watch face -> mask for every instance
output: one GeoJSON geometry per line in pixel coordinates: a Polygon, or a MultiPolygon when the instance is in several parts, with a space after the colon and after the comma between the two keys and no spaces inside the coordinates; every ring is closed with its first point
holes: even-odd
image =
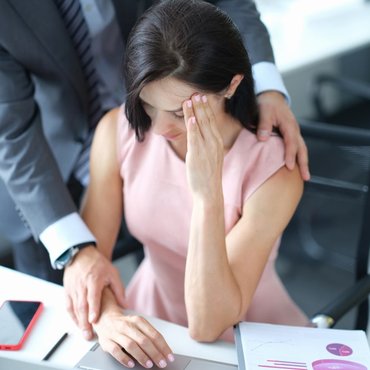
{"type": "Polygon", "coordinates": [[[74,247],[72,247],[66,251],[56,260],[55,265],[57,268],[58,269],[62,269],[66,267],[72,260],[74,256],[78,253],[79,249],[74,247]]]}
{"type": "Polygon", "coordinates": [[[55,264],[58,269],[63,269],[66,265],[68,262],[70,258],[70,250],[66,250],[56,261],[55,264]]]}
{"type": "Polygon", "coordinates": [[[73,259],[78,252],[82,249],[86,247],[94,246],[95,248],[96,244],[95,241],[90,241],[92,242],[88,242],[80,244],[76,246],[74,246],[64,252],[55,262],[55,267],[58,269],[62,269],[69,265],[71,263],[72,263],[73,259]]]}

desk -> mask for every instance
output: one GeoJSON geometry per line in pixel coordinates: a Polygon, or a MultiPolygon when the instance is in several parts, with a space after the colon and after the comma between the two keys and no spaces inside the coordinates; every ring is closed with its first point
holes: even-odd
{"type": "Polygon", "coordinates": [[[329,58],[339,56],[366,45],[370,45],[370,3],[363,0],[324,0],[320,1],[304,0],[255,0],[262,19],[268,28],[271,38],[271,42],[274,50],[277,67],[283,75],[287,73],[313,64],[329,58]]]}
{"type": "MultiPolygon", "coordinates": [[[[0,302],[8,299],[39,300],[44,302],[45,307],[43,312],[21,351],[0,351],[0,355],[4,357],[16,357],[22,359],[40,360],[64,332],[68,331],[69,335],[67,339],[59,348],[49,361],[59,366],[73,367],[78,361],[91,347],[95,342],[85,341],[64,309],[64,293],[62,287],[0,266],[0,302]]],[[[236,350],[233,344],[219,341],[211,344],[203,344],[192,340],[189,336],[186,328],[159,319],[146,317],[164,336],[175,353],[193,355],[200,358],[212,359],[228,363],[237,364],[236,350]]]]}

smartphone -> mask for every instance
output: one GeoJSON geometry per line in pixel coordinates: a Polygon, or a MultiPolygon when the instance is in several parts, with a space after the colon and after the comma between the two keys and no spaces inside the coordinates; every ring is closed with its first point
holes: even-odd
{"type": "Polygon", "coordinates": [[[19,350],[25,341],[43,309],[43,303],[39,301],[6,300],[0,307],[0,350],[19,350]]]}

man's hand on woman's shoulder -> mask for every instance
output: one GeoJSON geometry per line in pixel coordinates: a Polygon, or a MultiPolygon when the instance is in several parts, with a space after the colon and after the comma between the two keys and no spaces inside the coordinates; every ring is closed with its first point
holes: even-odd
{"type": "Polygon", "coordinates": [[[299,126],[290,108],[287,103],[285,98],[280,92],[274,91],[267,91],[258,95],[257,98],[260,114],[257,132],[258,139],[265,142],[269,137],[274,126],[278,129],[283,137],[285,145],[285,159],[287,168],[292,170],[297,162],[298,164],[302,178],[306,181],[310,180],[310,175],[308,165],[308,154],[306,145],[302,136],[301,135],[299,126]]]}

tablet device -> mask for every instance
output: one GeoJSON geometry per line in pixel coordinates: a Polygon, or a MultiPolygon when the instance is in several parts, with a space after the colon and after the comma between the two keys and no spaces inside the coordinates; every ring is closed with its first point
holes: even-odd
{"type": "MultiPolygon", "coordinates": [[[[75,369],[86,370],[121,370],[126,368],[116,360],[109,354],[103,351],[98,343],[90,349],[90,350],[79,362],[75,367],[75,369]]],[[[237,370],[238,369],[237,365],[228,364],[222,362],[202,359],[190,356],[175,354],[175,361],[172,363],[169,361],[165,369],[170,370],[237,370]]],[[[138,370],[143,370],[145,368],[136,363],[136,366],[132,369],[138,370]]],[[[161,369],[156,366],[154,366],[150,369],[161,369]]]]}
{"type": "Polygon", "coordinates": [[[19,350],[25,341],[43,308],[42,302],[36,301],[6,300],[0,307],[0,350],[19,350]]]}

